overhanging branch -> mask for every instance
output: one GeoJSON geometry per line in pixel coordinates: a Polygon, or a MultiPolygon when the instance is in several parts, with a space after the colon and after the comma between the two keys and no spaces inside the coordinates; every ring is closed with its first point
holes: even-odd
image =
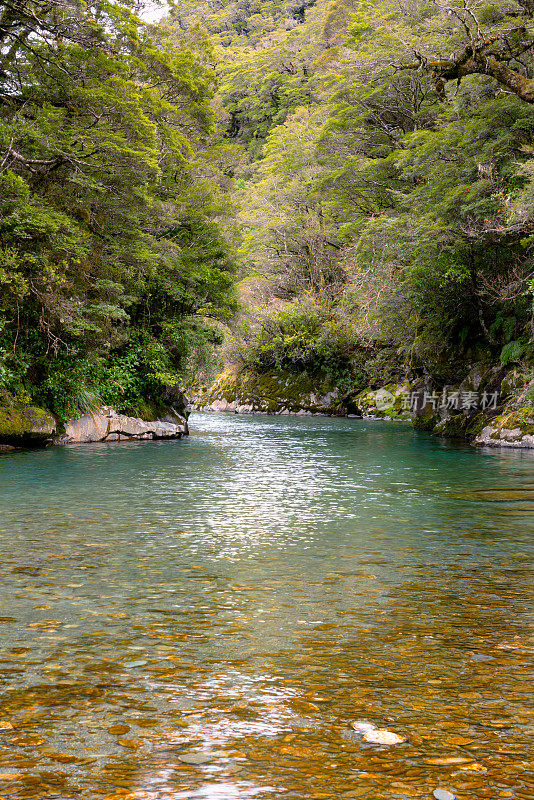
{"type": "Polygon", "coordinates": [[[521,28],[510,32],[506,37],[496,36],[468,44],[460,54],[452,59],[431,61],[419,53],[415,53],[416,63],[392,65],[396,70],[414,70],[423,71],[431,75],[438,93],[443,98],[445,94],[444,87],[446,81],[453,80],[460,82],[465,76],[473,74],[487,75],[506,87],[525,102],[534,103],[534,81],[509,65],[514,59],[533,51],[534,41],[521,42],[512,46],[509,39],[510,34],[525,30],[521,28]],[[506,45],[506,50],[501,52],[499,44],[506,45]]]}

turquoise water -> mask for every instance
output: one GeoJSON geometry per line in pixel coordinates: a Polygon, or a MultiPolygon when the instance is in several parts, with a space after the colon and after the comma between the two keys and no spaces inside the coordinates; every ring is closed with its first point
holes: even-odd
{"type": "Polygon", "coordinates": [[[7,798],[95,798],[248,800],[252,798],[423,798],[440,786],[463,798],[534,797],[532,666],[534,526],[534,452],[484,451],[440,441],[398,423],[341,419],[196,414],[192,418],[189,440],[87,445],[5,454],[0,459],[1,510],[0,614],[2,702],[0,714],[0,796],[7,798]],[[348,723],[362,720],[407,739],[393,747],[368,743],[348,723]]]}

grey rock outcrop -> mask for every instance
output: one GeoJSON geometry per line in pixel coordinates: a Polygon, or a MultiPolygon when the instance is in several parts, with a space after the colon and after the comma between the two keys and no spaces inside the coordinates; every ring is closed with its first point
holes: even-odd
{"type": "Polygon", "coordinates": [[[153,421],[148,421],[116,413],[112,408],[104,407],[97,412],[85,415],[77,419],[68,421],[65,425],[65,432],[56,442],[60,444],[101,442],[108,441],[145,440],[156,439],[176,439],[188,434],[187,421],[176,414],[153,421]]]}
{"type": "Polygon", "coordinates": [[[523,448],[530,449],[534,449],[534,435],[527,433],[520,427],[512,428],[500,427],[496,424],[492,425],[490,424],[484,428],[479,436],[475,439],[474,444],[479,446],[494,447],[523,448]]]}

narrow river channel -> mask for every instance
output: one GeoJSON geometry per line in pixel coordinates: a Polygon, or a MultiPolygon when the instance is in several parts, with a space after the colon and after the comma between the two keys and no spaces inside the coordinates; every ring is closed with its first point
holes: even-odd
{"type": "Polygon", "coordinates": [[[339,419],[194,414],[190,439],[175,442],[87,445],[6,454],[0,458],[1,528],[0,634],[1,638],[0,796],[5,799],[266,800],[430,798],[439,787],[461,800],[534,797],[533,611],[534,607],[534,452],[484,451],[439,441],[400,423],[339,419]],[[407,741],[387,746],[369,742],[349,723],[367,723],[395,733],[407,741]]]}

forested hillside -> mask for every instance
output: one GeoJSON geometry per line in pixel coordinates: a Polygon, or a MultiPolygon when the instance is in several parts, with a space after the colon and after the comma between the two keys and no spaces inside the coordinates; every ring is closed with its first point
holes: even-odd
{"type": "Polygon", "coordinates": [[[10,393],[30,392],[37,401],[67,416],[95,401],[134,411],[144,398],[157,398],[165,386],[206,383],[215,367],[215,350],[223,341],[222,358],[236,371],[326,375],[345,395],[396,380],[431,375],[440,385],[460,380],[474,362],[517,367],[526,380],[532,367],[534,192],[534,3],[530,0],[399,0],[310,2],[178,0],[158,26],[142,24],[125,2],[89,4],[61,1],[5,4],[2,19],[1,229],[2,381],[10,393]],[[231,288],[236,279],[240,309],[231,288]]]}
{"type": "Polygon", "coordinates": [[[149,400],[157,406],[168,387],[178,387],[207,360],[221,337],[220,324],[234,311],[233,260],[214,219],[220,200],[216,183],[207,177],[202,158],[213,128],[212,100],[216,81],[204,38],[175,39],[141,22],[127,2],[80,3],[68,0],[7,1],[1,10],[0,181],[0,382],[9,396],[35,400],[65,418],[107,403],[119,410],[140,412],[149,400]]]}
{"type": "Polygon", "coordinates": [[[481,358],[509,364],[529,357],[532,335],[533,133],[532,4],[511,2],[387,0],[372,3],[335,1],[306,7],[235,4],[202,15],[218,54],[223,136],[236,147],[234,196],[237,204],[239,244],[246,307],[235,355],[250,369],[334,370],[346,384],[380,382],[409,371],[426,371],[446,382],[458,376],[465,364],[481,358]]]}

